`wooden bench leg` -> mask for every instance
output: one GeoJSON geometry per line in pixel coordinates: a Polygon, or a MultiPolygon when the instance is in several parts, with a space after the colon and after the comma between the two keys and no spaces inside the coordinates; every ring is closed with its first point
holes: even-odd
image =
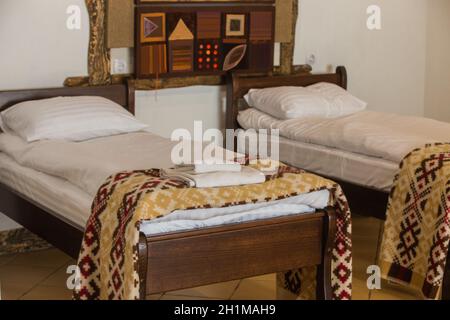
{"type": "Polygon", "coordinates": [[[139,257],[138,259],[139,267],[140,293],[140,300],[146,300],[147,284],[147,277],[148,253],[147,240],[144,234],[140,232],[140,237],[138,247],[138,251],[139,257]]]}
{"type": "Polygon", "coordinates": [[[318,266],[317,275],[317,292],[316,294],[317,300],[332,300],[331,270],[332,254],[336,232],[336,214],[334,209],[327,209],[327,214],[324,218],[323,246],[322,263],[318,266]]]}

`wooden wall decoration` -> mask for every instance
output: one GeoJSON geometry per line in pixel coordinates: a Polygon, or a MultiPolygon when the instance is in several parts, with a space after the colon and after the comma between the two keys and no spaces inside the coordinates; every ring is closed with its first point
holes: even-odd
{"type": "Polygon", "coordinates": [[[107,48],[106,43],[106,5],[105,0],[85,0],[90,18],[90,34],[88,58],[89,85],[103,85],[111,83],[111,75],[110,71],[111,67],[110,52],[107,48]]]}
{"type": "MultiPolygon", "coordinates": [[[[103,85],[113,83],[121,83],[127,79],[133,78],[133,75],[111,75],[110,47],[130,47],[131,37],[125,38],[118,33],[116,38],[108,36],[115,30],[120,30],[125,34],[130,34],[131,23],[130,22],[133,17],[131,13],[134,0],[85,0],[89,15],[90,23],[90,33],[88,59],[88,76],[80,76],[70,77],[65,80],[64,85],[69,86],[103,85]]],[[[295,29],[298,13],[298,0],[276,0],[277,14],[275,34],[277,42],[281,42],[281,66],[273,68],[275,73],[303,73],[311,71],[311,67],[307,65],[293,66],[293,59],[295,40],[295,29]]],[[[223,83],[223,77],[207,75],[209,76],[197,76],[178,78],[170,78],[157,80],[153,79],[133,81],[140,90],[156,88],[174,88],[192,85],[217,85],[223,83]]],[[[237,2],[234,0],[148,0],[149,3],[203,2],[219,2],[223,4],[237,2]]],[[[248,49],[249,55],[258,50],[251,44],[248,49]]],[[[254,0],[239,0],[242,2],[256,3],[254,0]]],[[[258,2],[263,3],[272,0],[259,0],[258,2]]],[[[251,63],[257,63],[253,58],[251,63]]]]}
{"type": "Polygon", "coordinates": [[[186,24],[182,18],[180,18],[175,28],[169,37],[169,58],[170,72],[174,73],[181,72],[193,72],[194,56],[194,36],[192,32],[186,24]]]}
{"type": "Polygon", "coordinates": [[[134,0],[112,0],[106,2],[107,16],[106,22],[107,36],[107,48],[125,48],[134,46],[134,0]]]}
{"type": "Polygon", "coordinates": [[[169,77],[212,75],[224,76],[228,71],[235,70],[268,73],[273,71],[275,16],[275,0],[268,0],[261,4],[238,2],[228,5],[222,3],[218,4],[198,4],[194,6],[190,3],[164,4],[152,4],[147,0],[136,0],[136,32],[141,34],[136,36],[135,47],[135,74],[137,79],[169,77]],[[158,47],[158,57],[153,47],[150,43],[156,43],[167,45],[158,47]],[[172,27],[168,20],[176,21],[176,26],[172,27]],[[185,24],[183,16],[186,16],[191,23],[185,24]],[[155,65],[159,62],[165,65],[161,68],[155,65]],[[253,51],[249,50],[249,46],[253,46],[253,51]],[[160,51],[167,47],[167,52],[160,51]],[[257,54],[256,50],[264,51],[257,54]],[[168,32],[164,30],[174,28],[168,32]]]}
{"type": "Polygon", "coordinates": [[[203,12],[197,12],[197,35],[198,39],[217,39],[221,37],[221,12],[216,12],[205,11],[203,12]]]}

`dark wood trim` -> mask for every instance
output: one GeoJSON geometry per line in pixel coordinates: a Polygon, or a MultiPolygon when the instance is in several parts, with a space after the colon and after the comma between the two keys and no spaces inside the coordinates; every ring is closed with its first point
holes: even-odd
{"type": "Polygon", "coordinates": [[[140,233],[138,248],[139,260],[139,269],[140,291],[140,298],[141,300],[145,300],[147,295],[147,280],[148,258],[148,249],[147,240],[146,236],[142,233],[140,233]]]}
{"type": "Polygon", "coordinates": [[[336,222],[336,211],[328,209],[324,218],[324,223],[323,230],[324,230],[322,242],[324,245],[323,247],[322,262],[318,268],[317,273],[317,288],[316,296],[318,300],[332,300],[332,286],[331,282],[332,274],[332,254],[337,227],[336,222]]]}
{"type": "Polygon", "coordinates": [[[331,270],[332,248],[336,227],[334,218],[335,214],[333,208],[311,214],[265,220],[186,232],[169,234],[147,238],[148,264],[146,279],[147,283],[146,295],[237,279],[309,266],[317,266],[323,271],[319,274],[321,286],[317,289],[319,299],[331,299],[331,270]],[[267,255],[272,258],[267,261],[267,255]],[[201,274],[197,270],[204,270],[201,274]]]}

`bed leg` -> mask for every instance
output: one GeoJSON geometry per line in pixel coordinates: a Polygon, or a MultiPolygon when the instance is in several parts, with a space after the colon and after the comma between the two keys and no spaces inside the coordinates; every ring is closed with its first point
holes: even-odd
{"type": "Polygon", "coordinates": [[[148,257],[148,253],[147,240],[144,234],[141,233],[140,235],[138,247],[138,266],[140,285],[140,300],[145,300],[146,298],[147,286],[147,275],[148,257]]]}
{"type": "Polygon", "coordinates": [[[336,233],[336,214],[334,208],[329,208],[326,210],[326,214],[324,218],[323,239],[323,245],[322,263],[318,266],[317,275],[317,290],[316,294],[317,300],[331,300],[332,298],[331,271],[332,253],[334,241],[336,233]]]}
{"type": "Polygon", "coordinates": [[[450,301],[450,248],[447,256],[446,267],[444,273],[443,285],[442,290],[442,300],[450,301]]]}

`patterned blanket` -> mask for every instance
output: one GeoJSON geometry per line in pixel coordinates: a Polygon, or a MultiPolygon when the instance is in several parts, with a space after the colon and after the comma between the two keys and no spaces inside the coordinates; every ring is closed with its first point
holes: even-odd
{"type": "Polygon", "coordinates": [[[396,178],[391,193],[388,207],[383,240],[380,255],[380,264],[384,278],[407,286],[422,293],[427,299],[438,299],[443,282],[443,278],[450,239],[450,144],[432,144],[420,149],[415,150],[405,157],[400,166],[400,171],[396,178]]]}
{"type": "MultiPolygon", "coordinates": [[[[334,299],[351,299],[352,260],[351,251],[351,218],[346,199],[340,187],[331,181],[281,164],[277,174],[268,177],[266,183],[234,187],[212,188],[199,189],[187,187],[183,182],[161,178],[159,170],[123,172],[111,176],[100,188],[92,206],[92,214],[87,224],[78,261],[81,274],[81,286],[74,291],[74,298],[83,300],[92,299],[139,299],[138,247],[140,224],[146,220],[156,219],[177,210],[187,210],[197,208],[225,207],[234,205],[272,201],[325,189],[330,190],[331,195],[329,205],[335,207],[337,212],[337,232],[334,244],[332,267],[332,280],[334,299]]],[[[287,288],[300,295],[303,287],[308,285],[300,285],[297,280],[305,278],[299,270],[286,273],[284,284],[287,288]]]]}

